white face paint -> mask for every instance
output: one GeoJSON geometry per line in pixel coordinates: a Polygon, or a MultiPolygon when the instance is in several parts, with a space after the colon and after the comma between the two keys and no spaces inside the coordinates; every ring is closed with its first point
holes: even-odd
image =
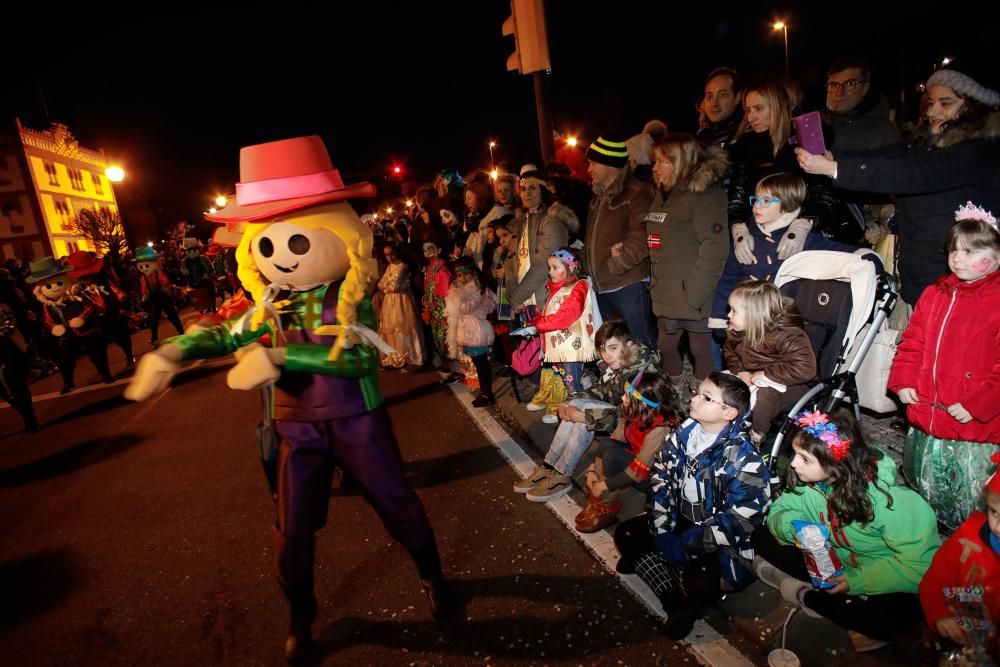
{"type": "Polygon", "coordinates": [[[458,220],[455,214],[451,211],[447,209],[443,209],[439,212],[443,223],[446,227],[451,227],[458,224],[458,220]]]}
{"type": "Polygon", "coordinates": [[[343,278],[349,267],[349,259],[346,246],[337,235],[328,230],[303,227],[287,221],[280,221],[271,224],[251,241],[251,253],[258,269],[268,282],[277,284],[285,288],[302,291],[343,278]]]}

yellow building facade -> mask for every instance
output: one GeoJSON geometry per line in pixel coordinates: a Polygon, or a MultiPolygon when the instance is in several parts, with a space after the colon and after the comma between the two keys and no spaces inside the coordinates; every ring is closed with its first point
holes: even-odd
{"type": "Polygon", "coordinates": [[[77,250],[95,250],[91,242],[66,230],[65,224],[83,208],[105,208],[114,211],[118,209],[111,183],[104,173],[108,163],[103,151],[81,147],[65,125],[53,123],[49,130],[41,131],[25,127],[15,118],[15,126],[0,134],[0,261],[13,258],[19,261],[36,259],[48,255],[59,258],[77,250]]]}

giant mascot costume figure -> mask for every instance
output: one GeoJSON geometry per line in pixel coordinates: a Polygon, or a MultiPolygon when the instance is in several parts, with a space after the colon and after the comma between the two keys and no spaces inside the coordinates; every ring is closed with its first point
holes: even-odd
{"type": "Polygon", "coordinates": [[[406,482],[398,447],[377,381],[379,350],[370,343],[387,347],[376,335],[377,323],[366,289],[376,277],[377,265],[372,256],[372,235],[345,199],[375,196],[374,188],[366,182],[345,187],[319,136],[310,136],[242,148],[235,201],[207,218],[218,223],[246,222],[236,253],[239,277],[256,304],[248,313],[225,324],[173,338],[143,358],[125,396],[140,401],[166,388],[182,361],[226,355],[245,348],[226,378],[230,388],[249,391],[274,383],[273,412],[280,441],[278,457],[278,519],[273,533],[279,581],[290,605],[291,623],[284,651],[289,662],[298,662],[308,653],[316,604],[313,588],[314,533],[326,523],[333,465],[340,465],[357,480],[390,534],[405,546],[415,563],[434,618],[441,619],[453,609],[445,587],[436,540],[420,500],[406,482]]]}

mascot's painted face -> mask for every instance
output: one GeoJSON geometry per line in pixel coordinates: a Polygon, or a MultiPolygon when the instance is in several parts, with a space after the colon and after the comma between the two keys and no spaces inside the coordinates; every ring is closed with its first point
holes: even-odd
{"type": "Polygon", "coordinates": [[[155,272],[159,269],[159,263],[155,261],[142,262],[137,262],[137,267],[138,271],[144,275],[150,275],[155,272]]]}
{"type": "Polygon", "coordinates": [[[68,294],[75,281],[66,274],[60,274],[44,280],[38,283],[35,288],[46,298],[53,301],[57,301],[68,294]]]}
{"type": "Polygon", "coordinates": [[[195,247],[191,248],[186,248],[185,253],[186,257],[192,259],[198,257],[200,254],[200,248],[195,247]]]}
{"type": "Polygon", "coordinates": [[[346,244],[334,233],[326,229],[306,227],[295,224],[293,216],[285,220],[274,222],[254,237],[251,243],[251,252],[257,268],[267,281],[292,290],[305,290],[343,278],[350,266],[346,244]]]}

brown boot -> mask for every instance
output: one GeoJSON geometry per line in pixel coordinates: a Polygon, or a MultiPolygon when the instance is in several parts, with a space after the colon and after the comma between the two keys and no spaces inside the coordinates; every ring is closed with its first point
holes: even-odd
{"type": "Polygon", "coordinates": [[[617,515],[623,506],[621,502],[606,503],[596,498],[592,498],[587,508],[576,517],[576,529],[582,533],[593,533],[601,530],[617,522],[617,515]]]}

